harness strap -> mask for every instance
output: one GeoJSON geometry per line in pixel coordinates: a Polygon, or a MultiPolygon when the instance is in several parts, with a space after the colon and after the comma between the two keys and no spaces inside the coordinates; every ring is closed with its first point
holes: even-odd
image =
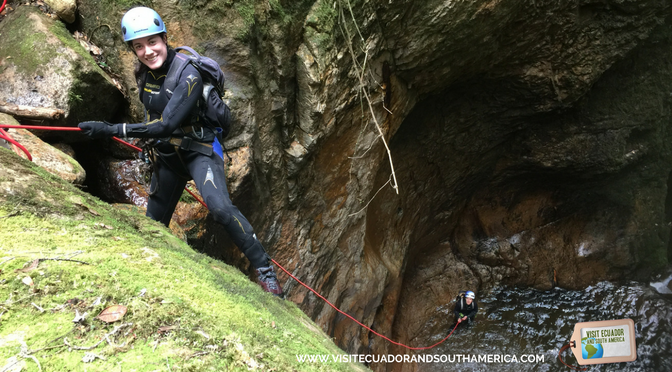
{"type": "Polygon", "coordinates": [[[203,155],[208,156],[212,155],[213,151],[212,144],[209,144],[196,141],[189,137],[170,137],[169,143],[183,150],[195,151],[203,155]]]}
{"type": "Polygon", "coordinates": [[[179,128],[177,129],[180,130],[185,134],[196,133],[201,133],[202,135],[203,130],[208,127],[201,125],[186,125],[179,128]]]}

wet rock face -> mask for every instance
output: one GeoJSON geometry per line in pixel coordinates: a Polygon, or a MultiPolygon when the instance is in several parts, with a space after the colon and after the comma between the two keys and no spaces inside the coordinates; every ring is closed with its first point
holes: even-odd
{"type": "MultiPolygon", "coordinates": [[[[603,74],[588,93],[570,108],[558,112],[513,116],[492,97],[511,101],[511,92],[490,81],[490,91],[481,90],[483,82],[475,80],[422,102],[406,119],[413,127],[403,125],[392,142],[392,148],[400,162],[401,183],[410,188],[408,196],[395,203],[379,202],[383,217],[401,211],[418,238],[408,246],[406,271],[395,318],[390,328],[398,337],[424,344],[431,339],[412,336],[427,331],[427,322],[436,317],[430,309],[441,309],[451,300],[451,296],[436,296],[450,283],[454,288],[486,290],[498,282],[547,289],[554,287],[583,288],[602,279],[619,279],[624,276],[644,278],[654,269],[664,265],[669,231],[665,218],[665,206],[668,195],[666,181],[670,171],[671,152],[665,143],[669,140],[670,96],[662,93],[672,86],[669,67],[669,27],[657,28],[648,40],[603,74]],[[469,268],[458,276],[458,266],[446,266],[439,257],[456,257],[469,268]],[[440,276],[424,267],[441,266],[440,276]]],[[[386,231],[394,227],[382,217],[375,221],[386,231]]]]}
{"type": "Polygon", "coordinates": [[[526,85],[525,91],[550,101],[573,101],[587,91],[602,72],[638,43],[641,38],[646,38],[653,27],[663,21],[666,2],[633,0],[625,1],[561,1],[543,0],[530,2],[520,1],[493,1],[447,2],[437,0],[421,2],[409,1],[380,2],[377,14],[389,48],[393,54],[396,70],[399,76],[422,92],[437,92],[459,79],[486,71],[490,77],[510,77],[526,85]]]}
{"type": "Polygon", "coordinates": [[[117,202],[131,204],[138,206],[146,207],[148,196],[148,179],[149,167],[141,160],[120,160],[108,158],[101,161],[106,164],[98,168],[99,173],[97,175],[100,187],[97,191],[104,199],[117,202]]]}

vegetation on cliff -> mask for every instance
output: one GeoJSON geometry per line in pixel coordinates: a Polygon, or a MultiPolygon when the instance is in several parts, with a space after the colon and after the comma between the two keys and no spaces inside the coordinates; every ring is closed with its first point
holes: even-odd
{"type": "Polygon", "coordinates": [[[0,178],[0,331],[0,366],[25,365],[28,370],[83,370],[85,361],[94,359],[86,365],[86,370],[249,370],[350,370],[364,368],[353,364],[299,364],[296,354],[338,354],[342,353],[324,333],[291,302],[278,299],[264,292],[236,269],[193,250],[158,223],[132,212],[116,209],[67,183],[5,149],[0,149],[0,163],[4,170],[0,178]],[[109,324],[95,317],[111,305],[122,305],[127,309],[122,318],[109,324]]]}

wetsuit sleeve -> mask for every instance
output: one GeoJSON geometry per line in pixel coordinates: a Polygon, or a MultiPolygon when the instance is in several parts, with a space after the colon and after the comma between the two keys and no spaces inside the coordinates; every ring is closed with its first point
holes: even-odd
{"type": "Polygon", "coordinates": [[[198,101],[202,94],[203,86],[201,75],[192,65],[187,65],[178,79],[178,84],[175,89],[172,96],[163,111],[161,118],[144,123],[132,124],[127,124],[124,132],[123,124],[118,124],[118,135],[124,137],[149,138],[169,137],[175,130],[179,128],[184,121],[189,120],[197,105],[198,101]]]}

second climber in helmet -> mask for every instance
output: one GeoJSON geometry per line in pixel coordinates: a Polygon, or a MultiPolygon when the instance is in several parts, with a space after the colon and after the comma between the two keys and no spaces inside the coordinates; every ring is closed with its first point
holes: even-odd
{"type": "Polygon", "coordinates": [[[187,64],[176,77],[177,84],[173,90],[164,87],[173,62],[177,63],[176,52],[167,45],[166,27],[158,13],[151,8],[137,7],[129,10],[122,18],[121,27],[124,40],[135,53],[139,61],[136,70],[140,98],[145,108],[146,122],[134,124],[111,124],[97,121],[81,122],[78,127],[91,138],[128,137],[153,139],[151,149],[154,168],[149,193],[146,216],[168,225],[187,182],[193,179],[215,221],[223,226],[233,241],[246,256],[257,271],[259,282],[263,289],[276,295],[283,296],[282,290],[266,253],[249,222],[231,201],[227,190],[223,156],[214,128],[205,125],[199,118],[199,105],[203,104],[202,94],[204,87],[201,74],[192,64],[187,64]]]}
{"type": "Polygon", "coordinates": [[[455,318],[457,323],[471,324],[473,322],[476,315],[478,311],[478,307],[475,299],[475,295],[473,291],[466,291],[462,296],[458,296],[455,306],[454,311],[455,318]]]}

